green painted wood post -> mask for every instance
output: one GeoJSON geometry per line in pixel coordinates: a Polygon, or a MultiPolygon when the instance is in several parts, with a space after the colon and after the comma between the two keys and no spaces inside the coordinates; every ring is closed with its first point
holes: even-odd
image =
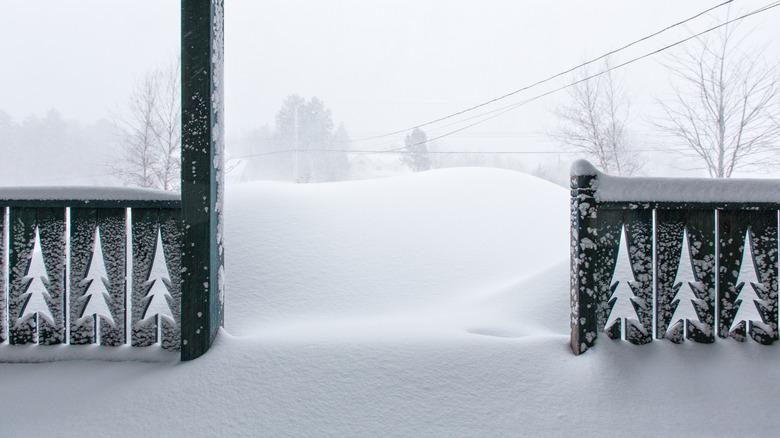
{"type": "Polygon", "coordinates": [[[570,347],[573,353],[578,355],[583,353],[595,344],[599,329],[598,324],[599,285],[597,284],[596,265],[598,260],[597,245],[597,217],[598,211],[595,195],[598,179],[598,172],[588,163],[584,162],[583,169],[578,168],[577,163],[572,166],[571,185],[571,233],[570,237],[571,253],[570,285],[571,325],[570,347]]]}
{"type": "Polygon", "coordinates": [[[182,360],[191,360],[204,354],[212,344],[223,321],[223,277],[222,210],[224,132],[223,93],[223,55],[224,51],[223,24],[223,0],[182,0],[181,20],[182,50],[182,182],[181,186],[183,234],[182,239],[182,349],[181,354],[182,360]]]}

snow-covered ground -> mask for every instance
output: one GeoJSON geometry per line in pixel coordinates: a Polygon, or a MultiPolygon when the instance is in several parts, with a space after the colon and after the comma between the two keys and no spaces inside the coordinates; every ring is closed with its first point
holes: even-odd
{"type": "Polygon", "coordinates": [[[212,350],[201,359],[186,363],[71,361],[34,364],[0,364],[0,437],[35,436],[205,436],[417,436],[651,436],[774,435],[780,425],[776,402],[780,396],[780,352],[778,348],[724,341],[711,345],[656,343],[641,347],[602,339],[597,347],[577,358],[568,350],[568,194],[565,189],[521,173],[484,169],[451,169],[386,179],[324,184],[255,183],[228,187],[227,212],[228,285],[225,327],[212,350]]]}

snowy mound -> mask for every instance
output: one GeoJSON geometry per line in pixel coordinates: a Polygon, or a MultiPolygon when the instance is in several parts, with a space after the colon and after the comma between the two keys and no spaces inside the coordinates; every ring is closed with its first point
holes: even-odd
{"type": "Polygon", "coordinates": [[[238,185],[228,192],[226,210],[228,295],[226,306],[226,328],[229,333],[241,336],[266,329],[269,323],[284,324],[339,319],[368,319],[376,321],[379,317],[424,313],[426,318],[455,302],[497,290],[568,258],[568,194],[565,189],[543,180],[518,172],[483,168],[457,168],[383,179],[311,185],[265,182],[238,185]]]}

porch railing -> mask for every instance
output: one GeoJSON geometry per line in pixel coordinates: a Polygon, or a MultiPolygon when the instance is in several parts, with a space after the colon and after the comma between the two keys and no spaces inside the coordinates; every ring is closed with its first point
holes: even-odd
{"type": "MultiPolygon", "coordinates": [[[[223,212],[224,172],[224,0],[181,1],[181,196],[140,190],[81,188],[0,189],[0,331],[0,344],[86,344],[147,346],[159,342],[164,349],[181,350],[181,360],[192,360],[208,352],[223,324],[224,278],[223,212]]],[[[0,361],[6,358],[0,349],[0,361]]]]}
{"type": "Polygon", "coordinates": [[[602,333],[613,339],[624,339],[634,344],[645,344],[657,339],[666,339],[678,343],[686,339],[711,344],[718,338],[731,338],[741,341],[749,337],[760,344],[770,344],[778,339],[778,211],[780,207],[780,180],[730,180],[614,177],[600,173],[587,161],[577,161],[571,168],[571,349],[577,355],[591,347],[602,333]],[[633,315],[615,318],[611,316],[621,290],[627,293],[633,315]],[[678,309],[689,305],[695,317],[677,318],[678,309]],[[623,271],[616,269],[622,258],[627,268],[623,271]],[[743,316],[752,306],[753,316],[743,316]]]}
{"type": "Polygon", "coordinates": [[[140,347],[158,344],[165,350],[181,350],[181,202],[178,194],[136,189],[66,188],[0,188],[0,325],[0,342],[14,345],[97,344],[107,346],[129,345],[140,347]]]}

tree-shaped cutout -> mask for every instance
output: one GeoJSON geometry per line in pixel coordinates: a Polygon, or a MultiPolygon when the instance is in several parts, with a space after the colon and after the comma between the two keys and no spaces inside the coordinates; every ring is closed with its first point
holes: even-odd
{"type": "Polygon", "coordinates": [[[706,312],[706,305],[704,298],[707,293],[705,285],[696,279],[693,270],[694,261],[690,250],[688,234],[686,228],[683,233],[680,259],[673,288],[675,294],[671,306],[674,310],[669,322],[666,337],[675,342],[681,342],[686,334],[690,332],[690,325],[692,324],[701,331],[705,331],[699,322],[699,315],[706,312]]]}
{"type": "Polygon", "coordinates": [[[54,325],[54,318],[47,302],[52,299],[47,289],[50,283],[44,261],[39,232],[39,230],[36,226],[33,247],[31,254],[31,259],[27,274],[23,279],[25,292],[22,296],[25,301],[22,307],[23,309],[20,316],[17,320],[17,324],[24,322],[37,313],[38,318],[45,318],[49,324],[54,325]]]}
{"type": "Polygon", "coordinates": [[[97,227],[93,253],[89,266],[84,278],[81,282],[81,286],[86,288],[84,293],[80,299],[83,303],[83,309],[78,320],[78,324],[83,324],[89,320],[96,322],[101,318],[113,327],[115,325],[115,321],[109,307],[108,302],[111,300],[109,291],[110,285],[103,255],[100,227],[97,227]]]}
{"type": "Polygon", "coordinates": [[[752,244],[750,236],[750,230],[747,230],[742,260],[737,278],[736,290],[738,294],[734,304],[738,309],[729,331],[735,339],[744,340],[746,333],[746,327],[750,324],[758,325],[767,333],[772,334],[772,330],[764,321],[760,313],[760,306],[764,303],[760,296],[768,296],[768,289],[762,284],[758,278],[753,256],[752,244]]]}
{"type": "Polygon", "coordinates": [[[170,293],[172,286],[168,269],[166,263],[162,239],[161,230],[158,230],[153,260],[149,276],[144,286],[148,290],[144,299],[143,304],[145,308],[143,315],[142,322],[149,322],[157,315],[161,319],[166,318],[173,324],[175,320],[171,310],[171,305],[173,299],[170,293]]]}
{"type": "MultiPolygon", "coordinates": [[[[611,286],[611,295],[608,304],[610,311],[604,330],[614,339],[625,339],[625,332],[628,326],[628,321],[632,320],[637,322],[640,320],[636,309],[643,304],[636,300],[637,288],[628,250],[627,231],[623,225],[620,231],[620,241],[613,279],[617,280],[611,286]]],[[[641,330],[641,324],[634,324],[641,330]]]]}

